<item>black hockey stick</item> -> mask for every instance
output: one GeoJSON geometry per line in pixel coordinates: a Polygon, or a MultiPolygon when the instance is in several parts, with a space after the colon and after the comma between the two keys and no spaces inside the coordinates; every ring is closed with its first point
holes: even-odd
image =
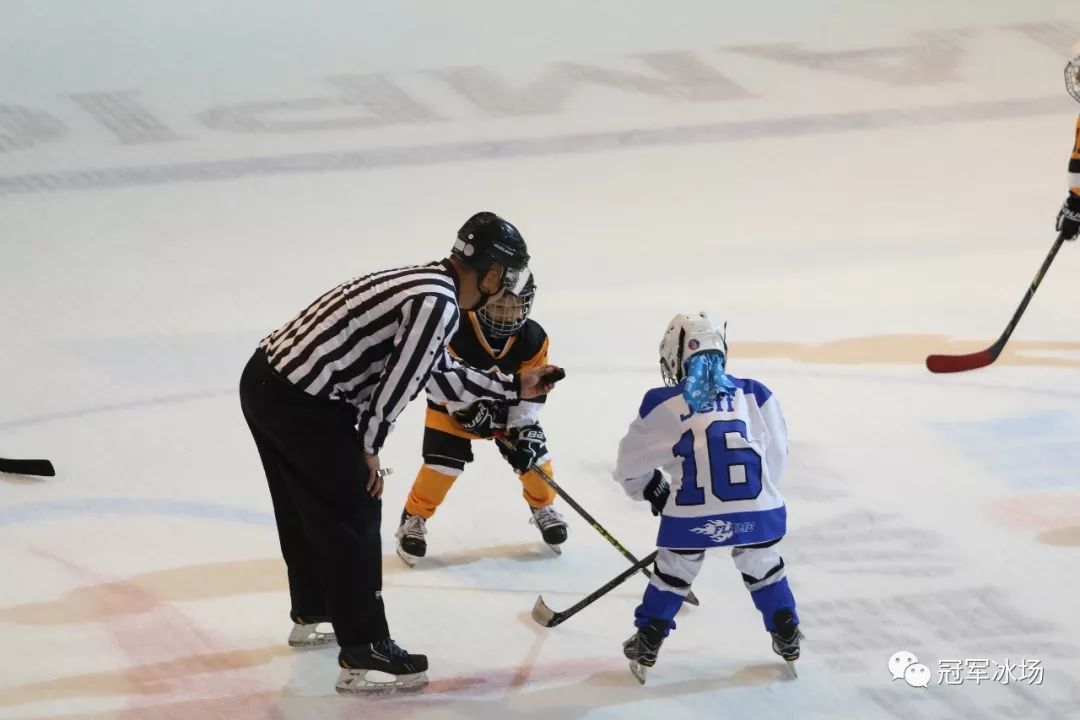
{"type": "Polygon", "coordinates": [[[545,627],[553,627],[560,624],[603,596],[654,561],[658,551],[653,551],[604,585],[567,609],[562,611],[554,611],[549,608],[544,601],[542,595],[538,597],[531,614],[533,619],[539,624],[545,627]]]}
{"type": "Polygon", "coordinates": [[[1066,238],[1063,231],[1057,238],[1038,272],[1035,276],[1025,296],[1001,336],[988,348],[977,352],[963,355],[948,355],[936,354],[926,357],[926,367],[933,373],[949,373],[966,371],[985,367],[993,363],[999,356],[1036,291],[1048,269],[1066,238]]]}
{"type": "MultiPolygon", "coordinates": [[[[549,476],[539,466],[535,465],[530,469],[554,489],[556,493],[617,550],[628,560],[633,563],[637,563],[638,559],[631,553],[617,540],[606,531],[595,519],[549,476]]],[[[697,607],[700,603],[691,589],[685,601],[697,607]]],[[[649,570],[643,568],[643,574],[650,579],[652,575],[649,570]]]]}
{"type": "Polygon", "coordinates": [[[51,477],[55,475],[55,470],[52,464],[49,460],[39,459],[12,459],[0,458],[0,472],[4,473],[13,474],[51,477]]]}

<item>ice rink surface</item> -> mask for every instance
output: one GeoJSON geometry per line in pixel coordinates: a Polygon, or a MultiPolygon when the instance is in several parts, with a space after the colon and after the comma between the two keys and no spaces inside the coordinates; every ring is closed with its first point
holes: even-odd
{"type": "Polygon", "coordinates": [[[0,719],[232,718],[748,718],[1043,719],[1080,717],[1080,469],[1080,246],[1063,248],[1002,358],[990,369],[935,377],[921,365],[926,353],[979,350],[999,335],[1051,244],[1077,108],[1064,93],[1060,72],[1080,31],[1076,0],[744,3],[552,2],[191,2],[173,5],[105,0],[91,4],[0,2],[0,329],[0,456],[52,458],[55,479],[0,478],[0,719]],[[534,316],[552,335],[552,359],[569,370],[543,415],[559,483],[639,556],[651,551],[656,521],[610,480],[616,446],[646,389],[660,383],[655,346],[672,314],[703,309],[729,322],[730,372],[767,383],[784,405],[792,441],[785,558],[806,634],[798,681],[789,679],[726,552],[712,553],[694,587],[702,606],[684,611],[645,687],[637,685],[620,653],[645,581],[637,577],[565,624],[545,631],[527,617],[537,593],[564,608],[623,569],[626,561],[562,503],[572,531],[561,558],[541,544],[514,476],[486,446],[429,524],[429,559],[410,570],[393,553],[395,522],[419,461],[422,402],[406,409],[381,456],[393,474],[384,503],[385,594],[394,639],[431,659],[431,685],[423,695],[370,700],[335,695],[335,651],[288,649],[288,599],[265,480],[235,395],[240,371],[258,340],[331,286],[359,273],[444,257],[461,222],[482,208],[506,215],[527,237],[539,286],[534,316]],[[925,689],[892,678],[886,662],[898,650],[913,652],[932,674],[925,689]]]}

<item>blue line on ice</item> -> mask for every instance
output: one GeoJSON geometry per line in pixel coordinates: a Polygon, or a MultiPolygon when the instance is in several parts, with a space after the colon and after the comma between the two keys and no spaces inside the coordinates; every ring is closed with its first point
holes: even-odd
{"type": "Polygon", "coordinates": [[[89,498],[81,500],[37,502],[0,508],[0,526],[79,518],[98,518],[124,516],[131,517],[167,516],[214,520],[233,523],[273,526],[274,520],[270,513],[240,507],[201,502],[148,498],[89,498]]]}

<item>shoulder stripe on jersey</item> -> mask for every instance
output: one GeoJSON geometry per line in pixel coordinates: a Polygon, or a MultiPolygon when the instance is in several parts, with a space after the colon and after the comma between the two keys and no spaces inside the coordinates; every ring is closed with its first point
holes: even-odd
{"type": "Polygon", "coordinates": [[[743,390],[744,394],[750,395],[754,395],[759,406],[765,403],[771,397],[772,393],[765,385],[755,380],[739,378],[729,375],[727,376],[737,388],[743,390]]]}
{"type": "Polygon", "coordinates": [[[666,387],[654,388],[647,391],[641,403],[638,414],[641,419],[645,419],[656,407],[670,399],[681,394],[681,386],[675,386],[673,387],[666,387]]]}

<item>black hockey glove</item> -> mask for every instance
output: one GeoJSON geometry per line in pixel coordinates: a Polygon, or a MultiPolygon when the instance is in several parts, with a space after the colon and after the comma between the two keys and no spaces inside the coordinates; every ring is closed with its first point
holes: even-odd
{"type": "Polygon", "coordinates": [[[670,485],[661,472],[657,469],[644,489],[643,493],[644,499],[648,501],[652,508],[652,514],[659,517],[670,495],[670,485]]]}
{"type": "Polygon", "coordinates": [[[491,438],[495,432],[504,428],[507,419],[508,409],[505,403],[497,403],[490,401],[478,401],[461,410],[456,412],[452,415],[465,430],[482,438],[491,438]]]}
{"type": "Polygon", "coordinates": [[[520,473],[527,472],[546,452],[546,438],[543,430],[537,423],[509,429],[505,441],[500,441],[498,445],[500,452],[510,465],[520,473]]]}
{"type": "Polygon", "coordinates": [[[1056,228],[1060,233],[1064,234],[1066,240],[1075,240],[1080,232],[1080,197],[1070,192],[1057,217],[1056,224],[1056,228]]]}

